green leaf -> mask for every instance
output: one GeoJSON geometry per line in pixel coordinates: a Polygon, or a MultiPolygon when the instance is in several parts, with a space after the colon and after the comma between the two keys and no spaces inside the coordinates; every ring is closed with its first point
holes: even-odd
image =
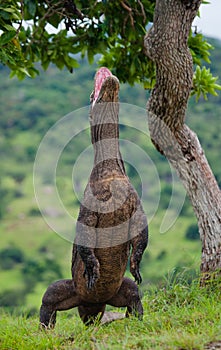
{"type": "Polygon", "coordinates": [[[130,73],[132,77],[135,73],[136,71],[136,66],[134,60],[133,60],[130,66],[130,73]]]}
{"type": "Polygon", "coordinates": [[[55,13],[55,14],[48,19],[48,22],[53,26],[56,28],[58,28],[59,25],[61,20],[61,17],[55,13]]]}
{"type": "Polygon", "coordinates": [[[29,75],[31,78],[35,78],[37,74],[38,75],[39,75],[39,71],[35,68],[34,67],[30,67],[28,70],[29,75]]]}
{"type": "Polygon", "coordinates": [[[191,30],[189,36],[188,41],[188,45],[190,49],[193,59],[194,64],[199,65],[201,65],[203,60],[204,61],[210,64],[210,50],[214,49],[213,48],[205,39],[202,34],[198,33],[197,34],[193,34],[191,30]]]}
{"type": "Polygon", "coordinates": [[[67,55],[65,55],[64,58],[65,63],[67,67],[72,68],[78,68],[79,66],[79,64],[77,60],[67,55]]]}
{"type": "Polygon", "coordinates": [[[50,62],[51,61],[46,61],[48,62],[43,62],[41,65],[44,70],[46,71],[49,66],[50,62]]]}
{"type": "Polygon", "coordinates": [[[35,16],[36,10],[36,1],[34,0],[25,0],[24,2],[30,15],[33,17],[35,16]]]}
{"type": "Polygon", "coordinates": [[[22,73],[23,73],[28,76],[31,77],[31,76],[26,68],[19,67],[21,68],[17,69],[22,73]]]}
{"type": "Polygon", "coordinates": [[[9,31],[14,31],[15,30],[13,26],[8,24],[5,24],[3,25],[6,30],[9,31]]]}
{"type": "Polygon", "coordinates": [[[14,6],[13,6],[6,8],[5,8],[1,6],[0,9],[0,18],[9,19],[17,19],[17,20],[21,19],[21,14],[19,9],[14,6]]]}
{"type": "Polygon", "coordinates": [[[9,20],[11,18],[11,14],[9,12],[2,10],[0,10],[0,18],[3,18],[5,20],[9,20]]]}
{"type": "Polygon", "coordinates": [[[13,13],[14,11],[14,9],[12,8],[8,8],[0,7],[0,10],[4,10],[2,11],[13,13]]]}
{"type": "Polygon", "coordinates": [[[63,69],[65,65],[65,63],[63,57],[61,57],[55,61],[56,66],[60,69],[63,69]]]}
{"type": "Polygon", "coordinates": [[[9,31],[4,33],[0,36],[0,45],[2,45],[2,46],[6,44],[11,41],[11,39],[15,37],[16,33],[16,32],[14,29],[13,31],[9,31]]]}
{"type": "Polygon", "coordinates": [[[87,55],[89,64],[93,64],[94,60],[94,54],[90,47],[89,47],[87,51],[87,55]]]}
{"type": "Polygon", "coordinates": [[[213,76],[209,69],[206,69],[206,67],[203,67],[202,69],[198,66],[197,65],[195,73],[193,77],[193,88],[192,95],[196,95],[197,102],[201,95],[202,95],[205,100],[207,100],[207,95],[210,94],[216,96],[218,95],[216,91],[217,90],[221,90],[221,86],[219,84],[215,84],[218,78],[213,76]]]}

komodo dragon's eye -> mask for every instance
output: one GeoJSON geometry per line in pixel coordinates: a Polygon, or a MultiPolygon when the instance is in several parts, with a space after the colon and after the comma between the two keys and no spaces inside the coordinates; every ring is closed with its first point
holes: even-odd
{"type": "Polygon", "coordinates": [[[108,76],[112,76],[112,73],[105,67],[101,67],[97,72],[95,76],[94,90],[92,106],[95,103],[99,95],[101,87],[102,87],[103,82],[108,76]]]}

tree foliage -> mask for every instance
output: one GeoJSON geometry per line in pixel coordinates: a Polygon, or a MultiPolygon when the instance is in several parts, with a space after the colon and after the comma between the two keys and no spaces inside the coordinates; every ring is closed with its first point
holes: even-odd
{"type": "MultiPolygon", "coordinates": [[[[136,82],[141,82],[145,88],[151,89],[155,82],[155,68],[153,62],[144,54],[143,41],[147,28],[152,25],[155,4],[154,0],[91,1],[55,0],[2,0],[0,6],[0,61],[11,69],[11,76],[15,75],[22,80],[26,75],[34,77],[39,73],[36,67],[36,62],[40,62],[43,68],[47,69],[50,63],[54,64],[60,69],[67,67],[71,73],[78,65],[77,54],[83,56],[87,55],[88,60],[91,64],[97,54],[101,54],[100,64],[109,67],[118,77],[121,82],[128,82],[132,85],[136,82]]],[[[212,47],[200,34],[191,32],[189,38],[189,45],[192,55],[194,64],[200,66],[204,62],[209,62],[209,52],[212,47]]],[[[213,93],[221,87],[216,83],[216,77],[211,80],[211,76],[202,71],[205,79],[197,78],[200,74],[196,73],[193,88],[199,98],[201,94],[205,97],[209,93],[213,93]]]]}

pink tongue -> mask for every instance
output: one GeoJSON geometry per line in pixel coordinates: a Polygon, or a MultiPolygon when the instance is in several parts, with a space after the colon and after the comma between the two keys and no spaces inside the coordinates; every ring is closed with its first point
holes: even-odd
{"type": "Polygon", "coordinates": [[[105,67],[101,67],[97,72],[95,76],[95,84],[94,91],[93,106],[96,101],[99,95],[100,90],[103,82],[107,77],[112,75],[112,73],[105,67]]]}

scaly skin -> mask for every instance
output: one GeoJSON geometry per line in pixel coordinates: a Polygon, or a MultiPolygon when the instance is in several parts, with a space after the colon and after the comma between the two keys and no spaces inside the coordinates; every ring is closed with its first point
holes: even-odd
{"type": "Polygon", "coordinates": [[[84,323],[93,323],[95,319],[100,319],[104,313],[106,304],[118,307],[127,307],[126,318],[132,313],[136,315],[141,319],[143,314],[143,309],[137,286],[142,281],[139,269],[139,265],[148,240],[148,230],[147,221],[137,193],[127,177],[119,149],[118,113],[119,109],[118,99],[119,83],[117,78],[113,76],[107,68],[100,68],[95,77],[95,88],[91,96],[91,109],[90,113],[91,137],[94,148],[94,165],[84,195],[83,201],[81,205],[76,230],[76,238],[73,246],[72,261],[72,280],[61,280],[51,284],[44,294],[40,311],[40,321],[42,326],[46,328],[54,327],[56,320],[56,312],[69,309],[78,306],[79,315],[84,323]],[[130,257],[130,270],[136,282],[124,277],[127,263],[130,257]]]}

